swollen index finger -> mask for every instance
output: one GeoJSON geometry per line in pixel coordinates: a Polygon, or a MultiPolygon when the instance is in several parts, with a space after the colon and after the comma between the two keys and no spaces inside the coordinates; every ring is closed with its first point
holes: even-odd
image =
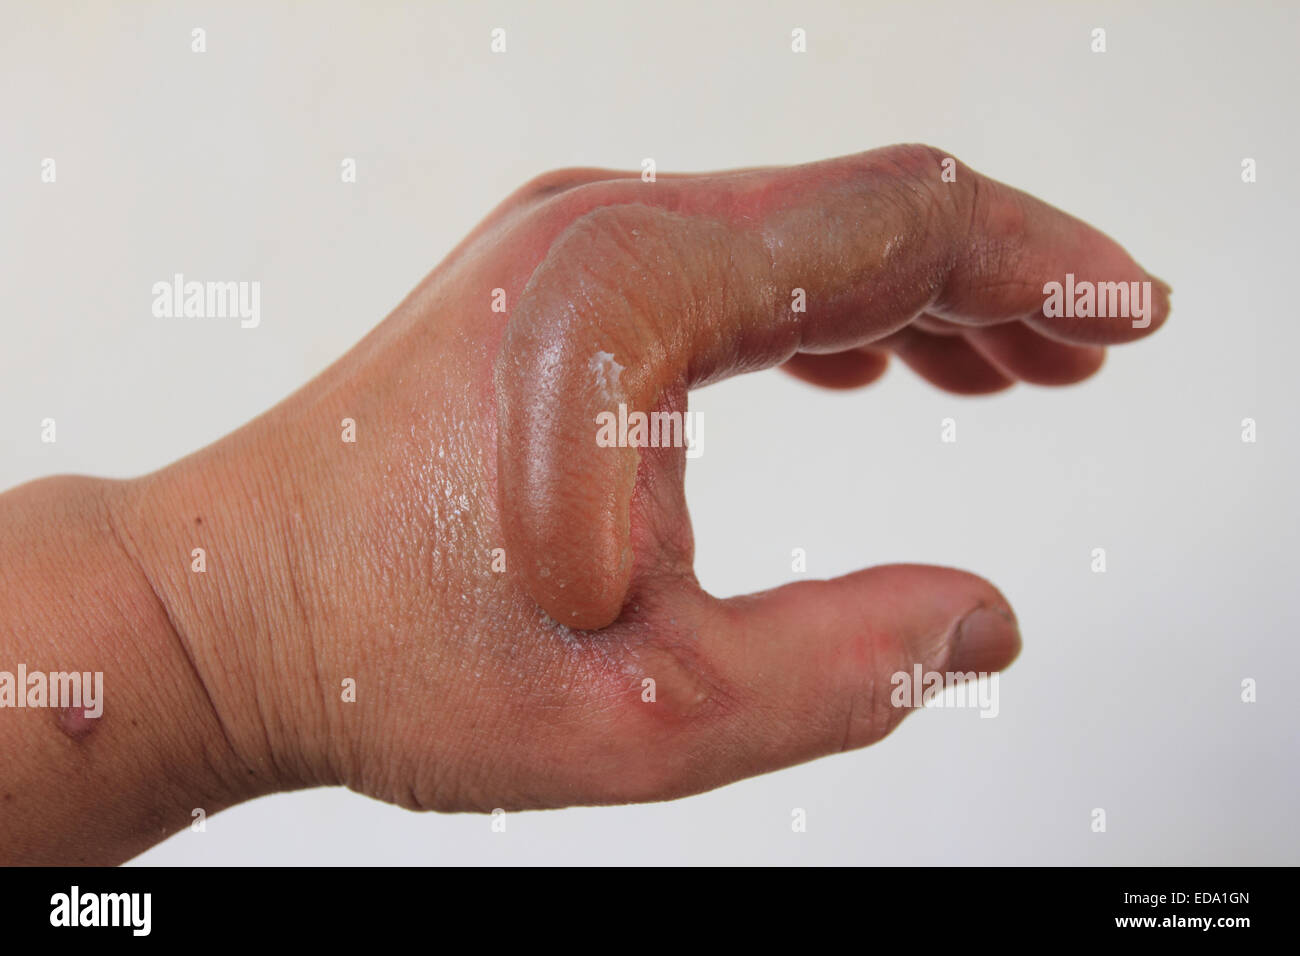
{"type": "Polygon", "coordinates": [[[1122,342],[1156,329],[1168,313],[1168,293],[1111,239],[1057,209],[969,170],[930,147],[905,146],[804,166],[680,182],[656,205],[622,201],[589,210],[560,233],[534,272],[511,315],[496,365],[499,497],[505,538],[530,594],[559,623],[583,629],[609,625],[621,611],[632,574],[630,507],[639,461],[637,438],[621,425],[630,413],[654,414],[668,387],[691,386],[782,363],[798,352],[832,353],[870,343],[902,328],[923,311],[972,326],[1026,319],[1068,342],[1122,342]],[[1053,313],[1048,292],[1053,281],[1077,291],[1082,283],[1153,283],[1144,318],[1053,313]]]}

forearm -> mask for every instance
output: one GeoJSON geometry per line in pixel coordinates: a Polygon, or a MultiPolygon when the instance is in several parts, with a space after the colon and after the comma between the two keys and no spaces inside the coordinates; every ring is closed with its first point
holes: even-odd
{"type": "Polygon", "coordinates": [[[56,477],[29,483],[0,495],[0,606],[4,622],[0,640],[0,724],[0,862],[117,864],[191,822],[195,807],[210,813],[239,799],[237,759],[163,606],[134,558],[117,514],[129,485],[80,477],[56,477]],[[48,676],[76,672],[86,684],[80,707],[60,708],[71,703],[71,684],[48,676]],[[27,673],[26,686],[18,686],[20,668],[27,673]]]}
{"type": "Polygon", "coordinates": [[[359,542],[348,514],[373,500],[356,486],[358,452],[339,440],[338,424],[346,414],[381,424],[380,398],[343,387],[329,374],[231,435],[172,465],[129,482],[63,476],[36,481],[0,494],[0,672],[102,673],[103,711],[99,717],[71,716],[55,707],[16,707],[22,687],[0,713],[0,863],[117,863],[129,858],[191,823],[196,808],[207,814],[264,793],[357,781],[356,743],[364,718],[340,699],[341,681],[357,671],[338,666],[329,635],[333,630],[366,631],[374,626],[372,602],[355,602],[337,591],[356,563],[379,565],[388,559],[359,542]]]}

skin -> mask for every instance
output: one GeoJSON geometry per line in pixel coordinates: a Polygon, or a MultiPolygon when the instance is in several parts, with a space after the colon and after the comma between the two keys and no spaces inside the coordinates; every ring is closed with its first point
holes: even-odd
{"type": "Polygon", "coordinates": [[[893,355],[939,387],[965,394],[1080,381],[1100,368],[1105,347],[1154,332],[1168,316],[1168,290],[1104,235],[1043,203],[958,165],[956,182],[942,182],[942,151],[903,145],[809,166],[642,180],[635,174],[569,169],[540,177],[507,199],[377,328],[315,381],[223,440],[154,474],[123,482],[64,476],[33,482],[0,495],[0,598],[9,626],[0,641],[0,668],[103,670],[106,701],[102,718],[28,709],[0,711],[0,857],[4,862],[119,863],[206,814],[263,793],[337,784],[414,809],[492,811],[669,799],[882,739],[909,711],[889,705],[890,674],[906,669],[999,671],[1017,655],[1021,641],[1008,601],[988,582],[959,570],[900,564],[719,601],[697,587],[683,486],[684,448],[599,448],[593,416],[611,408],[685,410],[689,388],[773,365],[825,388],[853,388],[877,379],[893,355]],[[1083,281],[1153,281],[1154,316],[1145,330],[1124,319],[1045,319],[1042,286],[1070,272],[1083,281]],[[356,443],[341,441],[342,419],[356,421],[356,443]],[[793,288],[806,290],[807,311],[791,311],[793,288]],[[206,549],[207,571],[190,570],[195,547],[206,549]],[[504,289],[507,313],[492,312],[493,289],[504,289]],[[645,677],[655,679],[656,701],[642,701],[645,677]],[[356,702],[342,700],[345,679],[355,680],[356,702]]]}

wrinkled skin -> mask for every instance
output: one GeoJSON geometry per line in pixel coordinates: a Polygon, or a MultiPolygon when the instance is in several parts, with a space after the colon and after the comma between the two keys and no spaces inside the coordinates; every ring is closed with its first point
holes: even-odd
{"type": "Polygon", "coordinates": [[[823,387],[850,388],[877,379],[892,353],[938,386],[968,395],[999,390],[1016,380],[1055,385],[1083,380],[1102,364],[1103,347],[1155,331],[1168,313],[1167,286],[1156,284],[1154,321],[1142,330],[1122,319],[1044,319],[1042,285],[1072,272],[1081,279],[1154,281],[1115,243],[1070,217],[959,165],[955,184],[940,180],[943,152],[906,145],[798,168],[640,180],[636,175],[573,169],[542,176],[507,199],[383,323],[320,377],[242,430],[161,472],[107,489],[116,530],[171,621],[220,728],[204,744],[233,801],[270,790],[338,783],[406,807],[489,811],[672,798],[881,739],[908,711],[889,706],[890,675],[899,669],[1000,670],[1017,655],[1020,640],[1009,605],[991,584],[958,570],[898,565],[725,601],[707,596],[694,582],[682,449],[598,449],[591,415],[623,399],[636,408],[684,409],[689,387],[776,364],[823,387]],[[614,392],[594,388],[591,360],[604,351],[624,368],[614,392]],[[207,548],[208,573],[191,573],[190,550],[207,548]],[[791,313],[791,288],[806,289],[808,313],[791,313]],[[356,421],[356,443],[340,440],[342,419],[356,421]],[[507,313],[492,312],[493,289],[504,289],[507,313]],[[356,680],[356,702],[340,699],[346,678],[356,680]],[[656,701],[642,701],[645,677],[655,680],[656,701]],[[493,570],[494,549],[504,549],[506,570],[493,570]]]}

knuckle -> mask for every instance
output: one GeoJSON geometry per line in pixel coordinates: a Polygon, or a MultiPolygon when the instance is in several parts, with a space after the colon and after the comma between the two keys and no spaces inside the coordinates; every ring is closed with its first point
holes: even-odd
{"type": "Polygon", "coordinates": [[[827,735],[829,739],[833,739],[836,727],[842,728],[843,736],[838,748],[838,752],[845,752],[872,744],[884,738],[902,719],[906,712],[892,706],[890,700],[890,685],[887,679],[883,684],[879,677],[872,675],[859,687],[847,693],[840,709],[842,715],[838,722],[832,721],[827,735]]]}
{"type": "Polygon", "coordinates": [[[642,207],[618,205],[600,205],[578,214],[557,241],[569,248],[584,252],[621,252],[635,258],[637,232],[633,221],[642,207]]]}
{"type": "Polygon", "coordinates": [[[926,257],[934,259],[936,276],[946,275],[951,267],[958,250],[971,230],[979,197],[979,177],[945,150],[925,144],[900,144],[872,153],[874,170],[880,175],[879,187],[908,223],[916,251],[925,250],[926,257]],[[945,178],[946,169],[953,170],[954,176],[945,178]]]}
{"type": "Polygon", "coordinates": [[[964,188],[966,177],[959,172],[954,182],[943,182],[942,175],[946,161],[956,162],[955,158],[939,148],[922,144],[907,144],[891,148],[890,161],[900,174],[900,183],[928,217],[952,212],[964,188]]]}
{"type": "Polygon", "coordinates": [[[581,167],[564,167],[543,172],[530,179],[519,191],[522,196],[530,200],[544,199],[591,182],[595,175],[593,170],[581,167]]]}
{"type": "Polygon", "coordinates": [[[895,705],[896,674],[912,674],[914,656],[896,634],[876,633],[862,637],[859,655],[865,666],[856,674],[852,685],[841,689],[839,711],[841,715],[839,726],[844,729],[840,751],[859,748],[873,744],[888,736],[909,713],[909,707],[895,705]]]}
{"type": "Polygon", "coordinates": [[[658,211],[642,205],[601,205],[582,212],[557,236],[546,257],[544,278],[590,318],[606,351],[614,351],[616,346],[637,355],[647,354],[646,343],[654,338],[657,309],[666,295],[660,276],[672,272],[673,253],[666,239],[658,211]]]}
{"type": "Polygon", "coordinates": [[[641,195],[637,188],[641,185],[639,180],[631,180],[599,170],[573,167],[555,170],[536,177],[524,188],[530,191],[530,203],[538,209],[545,210],[545,217],[564,226],[570,226],[587,215],[600,209],[636,203],[641,195]]]}
{"type": "Polygon", "coordinates": [[[884,152],[899,169],[921,177],[937,176],[945,160],[955,158],[947,151],[929,144],[909,143],[887,147],[884,152]]]}

